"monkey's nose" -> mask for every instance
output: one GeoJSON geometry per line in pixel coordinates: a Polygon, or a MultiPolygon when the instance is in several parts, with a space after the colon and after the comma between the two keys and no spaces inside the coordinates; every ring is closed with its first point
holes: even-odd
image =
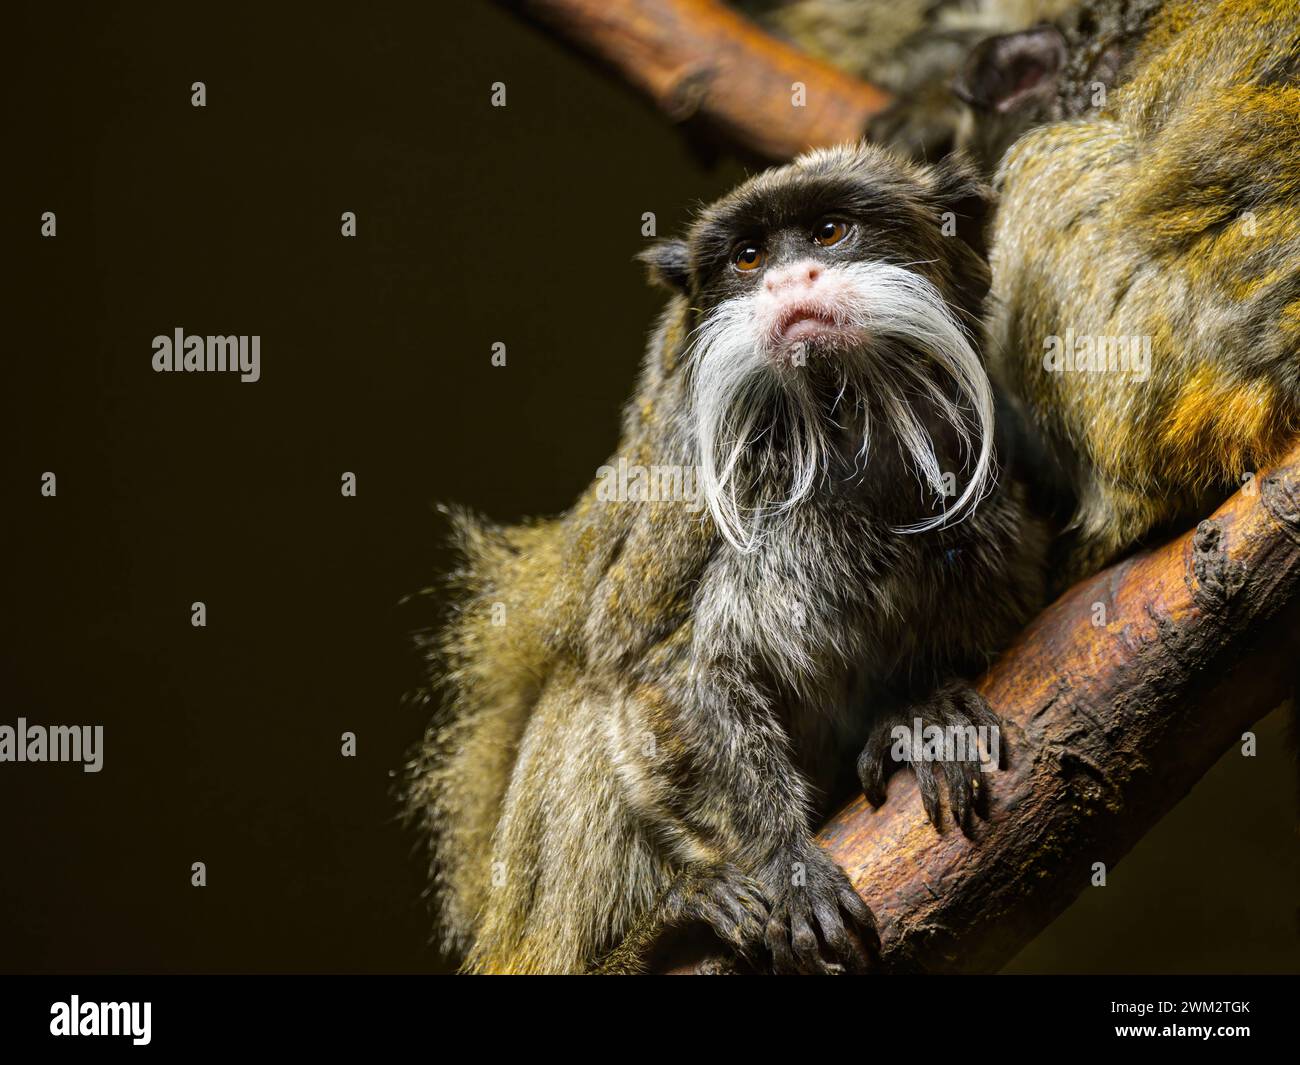
{"type": "Polygon", "coordinates": [[[765,286],[769,292],[774,294],[789,288],[809,287],[821,277],[823,270],[822,265],[811,261],[801,261],[769,272],[765,278],[765,286]]]}

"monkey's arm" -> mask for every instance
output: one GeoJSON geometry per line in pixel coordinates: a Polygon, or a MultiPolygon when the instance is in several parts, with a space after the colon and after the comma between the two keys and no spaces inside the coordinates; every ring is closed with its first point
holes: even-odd
{"type": "Polygon", "coordinates": [[[672,691],[641,689],[631,720],[650,722],[649,737],[618,729],[610,760],[619,767],[629,804],[643,815],[671,853],[678,876],[652,914],[614,956],[612,964],[626,966],[654,936],[656,927],[700,919],[745,954],[766,947],[778,972],[827,971],[818,937],[842,966],[863,969],[876,942],[874,920],[841,871],[814,842],[807,817],[811,803],[808,786],[789,755],[789,739],[757,690],[738,691],[723,670],[705,670],[672,691]]]}

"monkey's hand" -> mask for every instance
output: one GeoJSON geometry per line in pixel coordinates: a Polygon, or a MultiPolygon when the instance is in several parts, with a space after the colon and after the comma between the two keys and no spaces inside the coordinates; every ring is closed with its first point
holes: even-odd
{"type": "Polygon", "coordinates": [[[830,974],[844,972],[864,973],[879,954],[879,938],[873,914],[852,887],[846,875],[811,839],[806,845],[788,853],[772,865],[767,882],[779,886],[768,891],[776,895],[766,927],[765,937],[775,971],[781,974],[830,974]]]}
{"type": "MultiPolygon", "coordinates": [[[[672,933],[697,924],[708,926],[721,940],[730,945],[750,969],[761,962],[769,904],[763,888],[731,864],[689,865],[677,874],[649,912],[640,917],[624,938],[590,970],[601,975],[623,975],[644,973],[651,957],[672,941],[672,933]]],[[[731,958],[719,958],[717,972],[735,972],[738,962],[731,958]]]]}
{"type": "Polygon", "coordinates": [[[729,864],[692,867],[678,874],[658,903],[658,916],[662,924],[672,927],[698,922],[708,925],[719,938],[730,945],[746,960],[753,961],[761,952],[770,906],[767,896],[760,884],[729,864]]]}
{"type": "Polygon", "coordinates": [[[965,835],[971,835],[974,815],[987,818],[987,787],[982,776],[982,765],[976,739],[987,749],[993,736],[998,737],[997,751],[1000,765],[1000,719],[993,713],[983,696],[963,680],[943,685],[921,702],[904,706],[887,715],[876,725],[858,761],[857,770],[866,800],[877,808],[885,803],[887,778],[902,764],[909,764],[917,780],[927,818],[942,832],[938,776],[945,778],[953,820],[965,835]]]}

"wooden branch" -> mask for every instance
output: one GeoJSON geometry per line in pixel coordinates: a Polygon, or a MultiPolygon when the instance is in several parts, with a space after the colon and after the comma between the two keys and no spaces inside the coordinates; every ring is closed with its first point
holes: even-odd
{"type": "Polygon", "coordinates": [[[676,123],[700,117],[735,144],[770,160],[785,160],[810,147],[834,144],[862,137],[870,120],[890,103],[888,94],[773,38],[716,0],[502,0],[503,5],[550,29],[645,94],[676,123]],[[792,89],[795,82],[805,85],[805,106],[793,106],[792,89]]]}
{"type": "MultiPolygon", "coordinates": [[[[941,836],[926,821],[913,778],[895,774],[883,809],[873,812],[859,796],[830,820],[819,837],[881,922],[883,962],[889,971],[964,972],[997,970],[1087,887],[1094,861],[1112,867],[1257,720],[1287,698],[1299,671],[1295,653],[1300,625],[1300,451],[1299,445],[1281,465],[1233,497],[1192,532],[1160,548],[1140,553],[1079,584],[1035,620],[978,686],[1006,723],[1002,737],[1010,765],[991,777],[991,816],[969,842],[949,824],[941,836]]],[[[677,973],[717,969],[717,958],[668,966],[677,973]]]]}

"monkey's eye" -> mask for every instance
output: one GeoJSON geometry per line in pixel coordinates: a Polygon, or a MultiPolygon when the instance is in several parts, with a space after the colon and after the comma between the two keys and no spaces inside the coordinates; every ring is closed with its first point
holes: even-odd
{"type": "Polygon", "coordinates": [[[763,250],[755,244],[742,244],[734,252],[732,261],[735,268],[740,271],[746,272],[755,270],[761,266],[765,258],[763,250]]]}
{"type": "Polygon", "coordinates": [[[844,222],[828,219],[818,223],[813,229],[812,236],[815,242],[824,247],[832,246],[844,239],[848,232],[848,226],[844,222]]]}

